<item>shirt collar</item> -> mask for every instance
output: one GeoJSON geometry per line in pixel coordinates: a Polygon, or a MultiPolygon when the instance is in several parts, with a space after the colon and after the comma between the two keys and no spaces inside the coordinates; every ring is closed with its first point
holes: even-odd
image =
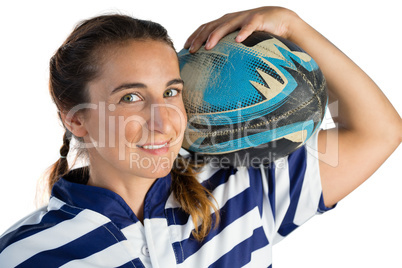
{"type": "MultiPolygon", "coordinates": [[[[52,195],[69,205],[84,209],[89,209],[97,212],[107,217],[121,229],[132,224],[137,222],[138,220],[134,213],[124,200],[117,194],[110,190],[98,187],[86,185],[88,178],[88,173],[83,171],[83,169],[76,169],[71,171],[56,182],[52,190],[52,195]]],[[[145,198],[144,205],[144,219],[149,218],[165,218],[164,211],[166,202],[170,194],[171,176],[169,173],[167,176],[157,179],[148,192],[145,198]]]]}

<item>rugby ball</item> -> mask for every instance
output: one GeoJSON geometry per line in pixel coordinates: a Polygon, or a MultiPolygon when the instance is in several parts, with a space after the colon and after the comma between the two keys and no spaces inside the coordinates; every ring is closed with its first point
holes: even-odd
{"type": "Polygon", "coordinates": [[[312,58],[298,46],[287,40],[264,32],[256,32],[241,43],[235,42],[236,32],[226,36],[211,51],[202,48],[192,55],[186,48],[178,52],[181,76],[184,81],[183,99],[188,117],[188,123],[184,138],[183,147],[196,156],[205,159],[217,161],[222,165],[247,166],[269,163],[277,159],[288,155],[303,145],[320,126],[327,106],[327,91],[325,79],[318,66],[312,58]]]}

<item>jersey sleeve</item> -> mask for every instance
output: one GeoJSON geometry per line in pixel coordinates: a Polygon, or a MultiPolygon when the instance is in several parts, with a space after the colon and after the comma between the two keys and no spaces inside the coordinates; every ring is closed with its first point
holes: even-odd
{"type": "Polygon", "coordinates": [[[313,216],[322,213],[331,209],[326,207],[323,202],[317,146],[318,131],[311,137],[307,143],[288,156],[277,160],[270,167],[260,167],[262,181],[263,195],[264,200],[262,205],[263,213],[263,219],[266,223],[270,238],[273,243],[277,243],[313,216]]]}

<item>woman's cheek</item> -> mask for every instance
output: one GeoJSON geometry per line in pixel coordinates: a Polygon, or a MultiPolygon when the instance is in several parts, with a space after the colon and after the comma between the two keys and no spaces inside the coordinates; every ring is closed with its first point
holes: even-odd
{"type": "Polygon", "coordinates": [[[141,117],[137,115],[133,115],[123,119],[119,117],[119,123],[120,143],[123,142],[130,148],[136,148],[136,144],[145,144],[148,140],[148,133],[146,125],[146,121],[141,117]]]}
{"type": "Polygon", "coordinates": [[[177,136],[182,138],[183,135],[187,125],[187,115],[183,103],[180,103],[180,104],[173,106],[171,107],[173,107],[170,111],[171,119],[176,127],[177,136]]]}

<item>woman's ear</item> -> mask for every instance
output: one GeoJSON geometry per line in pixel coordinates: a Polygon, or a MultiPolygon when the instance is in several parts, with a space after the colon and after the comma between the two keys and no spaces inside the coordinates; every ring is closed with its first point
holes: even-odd
{"type": "Polygon", "coordinates": [[[87,135],[87,131],[84,125],[84,117],[82,113],[67,113],[60,112],[60,117],[64,125],[74,136],[79,137],[83,137],[87,135]]]}

